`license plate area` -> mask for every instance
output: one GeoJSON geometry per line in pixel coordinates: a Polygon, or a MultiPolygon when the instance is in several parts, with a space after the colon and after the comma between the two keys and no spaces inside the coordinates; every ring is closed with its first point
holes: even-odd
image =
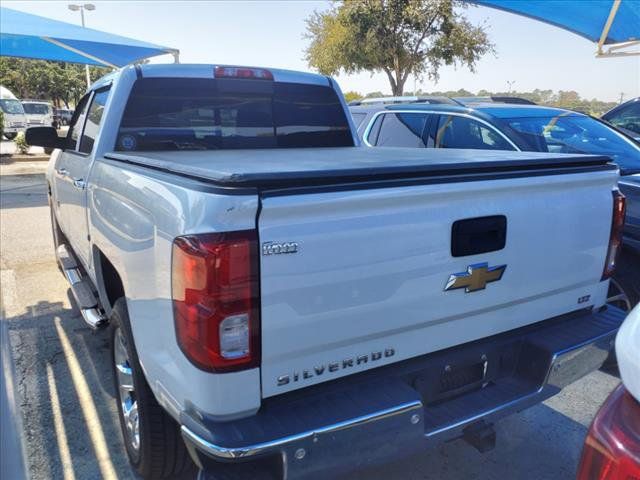
{"type": "Polygon", "coordinates": [[[424,405],[433,405],[486,387],[496,382],[501,378],[514,375],[522,347],[522,343],[517,341],[490,345],[478,345],[463,351],[442,352],[429,367],[414,374],[410,380],[413,387],[421,393],[424,405]]]}

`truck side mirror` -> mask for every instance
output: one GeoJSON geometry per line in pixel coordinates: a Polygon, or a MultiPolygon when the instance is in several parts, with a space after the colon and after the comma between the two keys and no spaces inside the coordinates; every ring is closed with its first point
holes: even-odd
{"type": "Polygon", "coordinates": [[[26,143],[33,146],[39,146],[47,148],[55,148],[64,149],[66,145],[66,138],[58,136],[56,129],[53,127],[32,127],[27,129],[25,136],[26,143]]]}

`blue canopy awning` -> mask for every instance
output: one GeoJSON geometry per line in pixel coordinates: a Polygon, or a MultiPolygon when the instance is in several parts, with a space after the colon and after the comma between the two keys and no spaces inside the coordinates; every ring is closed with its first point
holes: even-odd
{"type": "Polygon", "coordinates": [[[177,61],[178,50],[70,24],[6,8],[0,7],[0,55],[28,58],[60,61],[112,67],[120,67],[150,57],[163,54],[173,54],[177,61]]]}
{"type": "Polygon", "coordinates": [[[640,0],[527,0],[468,0],[478,5],[490,7],[521,15],[550,24],[577,34],[598,44],[598,55],[603,56],[617,55],[613,51],[620,48],[630,46],[640,42],[640,0]],[[602,49],[603,45],[612,46],[606,54],[602,49]]]}

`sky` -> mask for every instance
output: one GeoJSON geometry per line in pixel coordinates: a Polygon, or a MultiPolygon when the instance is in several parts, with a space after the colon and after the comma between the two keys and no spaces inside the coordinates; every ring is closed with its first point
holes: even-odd
{"type": "MultiPolygon", "coordinates": [[[[122,1],[94,2],[96,10],[85,13],[88,27],[179,49],[181,63],[213,63],[262,66],[307,71],[311,70],[304,59],[304,50],[310,41],[304,38],[306,18],[315,10],[323,10],[330,7],[329,1],[293,0],[272,0],[237,1],[122,1]]],[[[425,79],[416,82],[417,89],[425,91],[466,89],[475,93],[479,90],[508,91],[507,81],[513,82],[513,90],[528,91],[535,89],[575,90],[584,98],[618,102],[622,93],[625,99],[640,96],[640,56],[603,59],[595,59],[595,44],[570,32],[522,17],[488,8],[472,6],[464,13],[473,24],[485,24],[498,53],[482,57],[473,74],[466,68],[442,67],[438,83],[425,79]]],[[[80,14],[67,9],[68,2],[46,1],[16,1],[2,0],[2,6],[72,23],[80,23],[80,14]]],[[[336,77],[343,91],[391,93],[385,74],[362,73],[354,75],[340,75],[336,77]]],[[[404,87],[413,91],[414,82],[411,78],[404,87]]],[[[157,61],[172,61],[169,56],[157,61]]]]}

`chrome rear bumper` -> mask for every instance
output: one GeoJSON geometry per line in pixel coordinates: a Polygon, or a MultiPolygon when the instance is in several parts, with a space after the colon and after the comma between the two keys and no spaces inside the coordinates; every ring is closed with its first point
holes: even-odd
{"type": "Polygon", "coordinates": [[[195,461],[206,471],[211,460],[229,462],[277,456],[283,478],[313,478],[367,467],[403,457],[432,443],[461,436],[465,428],[481,420],[488,423],[538,403],[558,393],[562,388],[601,366],[611,349],[618,328],[624,319],[624,312],[610,307],[600,312],[579,312],[482,340],[354,376],[347,381],[336,381],[266,400],[261,411],[253,417],[229,422],[213,422],[202,416],[198,422],[190,415],[182,415],[182,435],[195,461]],[[497,359],[495,351],[504,356],[517,352],[514,364],[482,386],[444,401],[431,402],[418,381],[422,372],[439,371],[440,366],[479,353],[497,359]]]}

